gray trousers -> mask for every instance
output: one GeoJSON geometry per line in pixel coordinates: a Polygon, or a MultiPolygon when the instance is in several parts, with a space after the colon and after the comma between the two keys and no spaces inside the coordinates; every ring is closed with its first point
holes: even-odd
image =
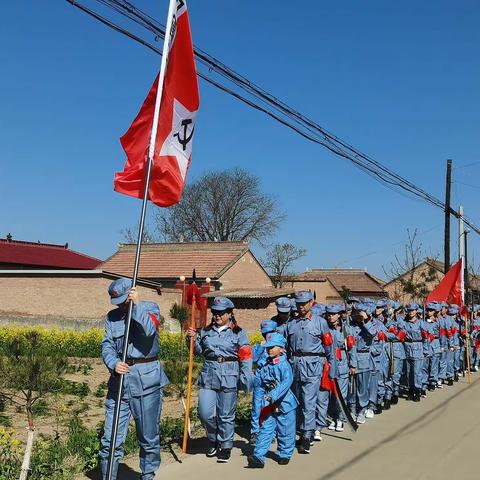
{"type": "Polygon", "coordinates": [[[368,406],[370,393],[369,389],[370,381],[371,371],[367,371],[363,372],[354,374],[354,381],[355,385],[353,390],[353,394],[349,394],[348,401],[352,415],[360,414],[364,414],[368,406]]]}
{"type": "MultiPolygon", "coordinates": [[[[160,419],[162,403],[162,389],[158,389],[146,395],[138,397],[129,397],[127,388],[121,402],[112,479],[116,480],[119,463],[124,454],[123,444],[127,435],[130,416],[134,417],[137,437],[140,447],[140,466],[142,473],[141,480],[152,480],[160,465],[160,419]]],[[[104,480],[106,476],[116,397],[116,392],[108,392],[105,404],[106,409],[104,433],[101,440],[101,447],[99,455],[101,461],[102,473],[104,480]]]]}
{"type": "Polygon", "coordinates": [[[226,389],[214,390],[201,388],[199,392],[198,406],[199,416],[206,431],[208,440],[217,443],[220,449],[231,449],[233,445],[235,422],[235,413],[237,401],[237,389],[226,389]]]}

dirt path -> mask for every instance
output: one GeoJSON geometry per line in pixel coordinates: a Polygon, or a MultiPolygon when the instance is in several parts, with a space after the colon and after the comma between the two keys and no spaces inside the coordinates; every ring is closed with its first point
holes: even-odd
{"type": "MultiPolygon", "coordinates": [[[[237,480],[261,478],[266,479],[275,476],[276,480],[299,478],[303,480],[355,480],[385,478],[392,480],[444,480],[473,478],[478,460],[478,448],[480,440],[480,374],[473,374],[473,383],[469,386],[464,378],[454,385],[431,393],[418,404],[401,400],[396,407],[369,421],[354,435],[347,430],[340,434],[325,432],[321,443],[314,446],[310,455],[295,455],[288,466],[279,466],[272,457],[268,459],[264,470],[246,470],[246,459],[242,452],[248,449],[245,438],[237,436],[231,462],[220,466],[212,459],[207,459],[201,451],[204,446],[204,442],[197,442],[191,447],[197,452],[182,459],[182,463],[173,463],[162,467],[157,477],[163,480],[189,480],[210,479],[227,475],[229,480],[237,480]]],[[[119,475],[119,480],[132,480],[138,478],[138,459],[128,458],[119,475]]],[[[99,479],[98,474],[78,477],[78,480],[99,479]]]]}

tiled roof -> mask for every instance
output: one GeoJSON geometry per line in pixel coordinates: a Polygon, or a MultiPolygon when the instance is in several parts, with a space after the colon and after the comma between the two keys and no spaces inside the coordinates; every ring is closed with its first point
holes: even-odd
{"type": "Polygon", "coordinates": [[[265,288],[263,289],[258,289],[254,290],[248,289],[238,289],[215,291],[210,292],[202,295],[204,296],[202,297],[211,298],[218,296],[224,296],[230,298],[266,298],[266,299],[279,297],[289,295],[294,293],[294,288],[285,288],[281,289],[271,288],[265,288]]]}
{"type": "MultiPolygon", "coordinates": [[[[250,249],[247,242],[182,242],[175,243],[146,244],[142,246],[139,270],[139,275],[144,278],[171,278],[178,279],[179,276],[184,275],[189,278],[194,267],[198,278],[204,278],[209,277],[213,279],[218,278],[244,254],[250,249]]],[[[136,244],[121,244],[117,252],[100,266],[104,271],[116,273],[122,275],[131,275],[135,256],[136,244]]]]}
{"type": "Polygon", "coordinates": [[[34,266],[52,268],[85,269],[94,269],[102,262],[100,260],[69,249],[67,244],[62,245],[30,242],[4,239],[0,239],[0,263],[7,264],[14,266],[34,266]]]}
{"type": "Polygon", "coordinates": [[[294,281],[324,281],[328,279],[337,291],[341,292],[343,286],[352,292],[373,293],[382,293],[383,289],[381,284],[364,270],[344,269],[313,269],[313,270],[305,272],[296,276],[294,281]]]}

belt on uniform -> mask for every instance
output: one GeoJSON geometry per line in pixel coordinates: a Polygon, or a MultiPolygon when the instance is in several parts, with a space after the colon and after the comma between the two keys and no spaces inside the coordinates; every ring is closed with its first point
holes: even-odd
{"type": "Polygon", "coordinates": [[[220,362],[218,363],[229,362],[237,362],[239,358],[235,357],[226,357],[218,356],[220,357],[211,356],[210,357],[206,357],[206,360],[220,362]]]}
{"type": "Polygon", "coordinates": [[[295,351],[297,352],[293,352],[293,356],[302,357],[325,357],[325,354],[323,353],[319,353],[307,352],[295,351]]]}
{"type": "Polygon", "coordinates": [[[406,340],[407,343],[423,343],[423,340],[406,340]]]}
{"type": "Polygon", "coordinates": [[[356,351],[359,353],[370,353],[370,349],[360,349],[356,351]]]}
{"type": "Polygon", "coordinates": [[[141,364],[153,362],[158,360],[158,358],[156,357],[151,357],[149,358],[127,358],[125,363],[130,366],[132,366],[136,364],[141,364]]]}

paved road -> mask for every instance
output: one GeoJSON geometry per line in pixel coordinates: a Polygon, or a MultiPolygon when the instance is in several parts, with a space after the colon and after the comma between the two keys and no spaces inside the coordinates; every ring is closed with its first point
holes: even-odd
{"type": "MultiPolygon", "coordinates": [[[[397,406],[367,422],[354,434],[347,429],[341,434],[326,432],[322,442],[314,445],[309,456],[295,454],[288,466],[280,466],[272,459],[268,459],[264,470],[251,470],[246,468],[246,459],[241,450],[247,448],[245,439],[237,437],[231,461],[227,464],[217,464],[214,459],[208,459],[201,453],[190,455],[183,462],[163,466],[157,477],[163,480],[189,480],[216,479],[220,475],[228,480],[265,479],[274,477],[278,480],[291,480],[296,478],[304,480],[373,480],[379,478],[390,480],[444,480],[475,478],[480,452],[480,373],[472,374],[472,384],[468,385],[465,378],[452,386],[431,393],[418,404],[401,400],[397,406]]],[[[131,468],[124,468],[118,480],[127,480],[138,478],[131,468]]]]}

